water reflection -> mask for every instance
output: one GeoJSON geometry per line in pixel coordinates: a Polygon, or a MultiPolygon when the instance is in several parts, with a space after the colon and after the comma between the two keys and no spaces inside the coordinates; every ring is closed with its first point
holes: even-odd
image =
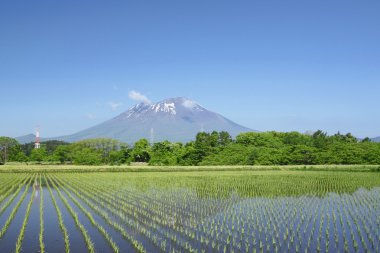
{"type": "Polygon", "coordinates": [[[38,201],[39,200],[39,196],[40,186],[37,180],[35,180],[34,187],[35,188],[34,201],[38,201]]]}

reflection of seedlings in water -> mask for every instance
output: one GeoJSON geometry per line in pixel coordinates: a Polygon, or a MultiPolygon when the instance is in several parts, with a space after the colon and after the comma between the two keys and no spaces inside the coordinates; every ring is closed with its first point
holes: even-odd
{"type": "MultiPolygon", "coordinates": [[[[44,235],[44,196],[43,189],[41,189],[41,197],[39,209],[40,213],[40,227],[39,240],[40,252],[43,253],[45,252],[44,235]]],[[[41,182],[41,174],[39,177],[39,182],[41,182]]],[[[38,197],[38,194],[37,195],[38,197]]]]}
{"type": "Polygon", "coordinates": [[[35,192],[34,197],[35,201],[38,201],[39,200],[38,196],[39,196],[40,185],[37,180],[38,179],[35,179],[34,186],[35,192]]]}

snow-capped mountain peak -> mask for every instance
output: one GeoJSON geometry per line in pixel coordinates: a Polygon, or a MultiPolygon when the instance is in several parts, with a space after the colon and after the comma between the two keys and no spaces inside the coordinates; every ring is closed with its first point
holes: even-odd
{"type": "Polygon", "coordinates": [[[159,112],[163,112],[168,113],[174,115],[176,114],[176,108],[175,103],[169,103],[164,102],[160,103],[154,104],[150,106],[150,109],[155,111],[156,113],[159,112]]]}
{"type": "Polygon", "coordinates": [[[133,143],[142,138],[151,138],[152,132],[154,133],[154,141],[160,141],[167,140],[175,142],[187,142],[194,139],[197,133],[201,131],[211,132],[212,131],[228,131],[233,137],[242,132],[251,131],[251,129],[244,127],[233,122],[219,114],[208,110],[192,100],[182,97],[171,98],[155,103],[142,103],[138,104],[121,114],[107,121],[69,136],[60,137],[59,140],[74,141],[91,138],[112,138],[129,143],[133,143]]]}
{"type": "Polygon", "coordinates": [[[145,116],[157,114],[161,114],[174,116],[179,115],[186,114],[190,112],[196,113],[197,112],[204,112],[208,111],[195,102],[189,99],[181,97],[176,98],[172,98],[161,101],[153,104],[141,103],[134,106],[120,116],[126,119],[133,117],[139,118],[145,116]]]}

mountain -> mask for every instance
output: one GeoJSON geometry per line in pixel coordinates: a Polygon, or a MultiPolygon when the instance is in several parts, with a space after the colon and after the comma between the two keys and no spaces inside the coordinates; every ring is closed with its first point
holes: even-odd
{"type": "Polygon", "coordinates": [[[142,138],[150,139],[152,135],[155,142],[166,140],[173,142],[187,142],[193,140],[198,132],[203,131],[210,132],[214,130],[219,131],[227,131],[234,137],[240,133],[253,130],[237,124],[226,118],[216,113],[209,111],[195,102],[185,98],[179,97],[164,100],[160,102],[151,104],[141,103],[134,106],[125,112],[112,119],[100,124],[71,135],[54,138],[48,138],[71,142],[79,141],[83,139],[96,138],[112,138],[129,143],[133,143],[142,138]]]}
{"type": "Polygon", "coordinates": [[[23,144],[33,142],[35,141],[36,137],[34,134],[30,134],[26,135],[14,138],[20,143],[23,144]]]}
{"type": "Polygon", "coordinates": [[[380,135],[379,137],[373,138],[370,140],[373,142],[380,142],[380,135]]]}

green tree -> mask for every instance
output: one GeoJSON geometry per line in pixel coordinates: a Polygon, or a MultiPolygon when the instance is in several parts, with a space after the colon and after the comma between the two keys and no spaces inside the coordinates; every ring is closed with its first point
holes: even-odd
{"type": "Polygon", "coordinates": [[[218,145],[222,147],[224,147],[232,143],[232,139],[231,135],[227,132],[225,131],[221,131],[220,133],[219,131],[218,145]]]}
{"type": "Polygon", "coordinates": [[[195,165],[199,164],[200,160],[198,152],[195,147],[195,145],[194,141],[192,141],[185,144],[182,150],[183,150],[181,154],[178,158],[178,164],[184,166],[188,166],[195,165]]]}
{"type": "Polygon", "coordinates": [[[102,162],[102,153],[98,150],[92,148],[86,147],[82,147],[82,148],[75,150],[73,154],[73,160],[74,164],[87,165],[100,165],[102,162]]]}
{"type": "Polygon", "coordinates": [[[135,143],[133,149],[131,153],[132,159],[135,162],[149,162],[150,158],[150,148],[149,143],[147,139],[141,139],[135,143]]]}
{"type": "Polygon", "coordinates": [[[24,152],[20,151],[14,156],[13,161],[19,162],[23,162],[27,163],[29,160],[28,156],[25,155],[24,152]]]}
{"type": "Polygon", "coordinates": [[[20,144],[14,139],[9,137],[1,136],[0,139],[0,164],[5,164],[8,160],[12,161],[16,161],[15,160],[21,150],[20,148],[20,144]]]}
{"type": "Polygon", "coordinates": [[[30,156],[30,160],[33,161],[40,163],[41,163],[41,162],[46,160],[48,156],[45,148],[40,148],[38,149],[33,149],[30,156]]]}
{"type": "Polygon", "coordinates": [[[55,160],[61,162],[59,163],[63,164],[67,162],[72,160],[71,155],[71,149],[69,145],[61,145],[56,147],[53,153],[53,156],[55,160]]]}
{"type": "Polygon", "coordinates": [[[283,164],[283,154],[282,149],[266,147],[255,147],[248,156],[247,159],[247,164],[252,165],[279,165],[283,164]]]}
{"type": "Polygon", "coordinates": [[[247,160],[252,150],[252,147],[247,147],[242,145],[236,144],[230,144],[216,153],[214,153],[204,158],[200,164],[201,165],[245,165],[247,164],[247,160]]]}
{"type": "Polygon", "coordinates": [[[309,146],[312,142],[312,140],[311,136],[310,136],[293,131],[294,132],[283,133],[282,136],[282,140],[285,145],[305,145],[309,146]]]}
{"type": "Polygon", "coordinates": [[[352,135],[351,133],[347,133],[346,135],[342,135],[339,131],[338,133],[332,136],[332,139],[335,141],[349,143],[354,143],[358,142],[357,138],[352,135]]]}
{"type": "Polygon", "coordinates": [[[176,143],[172,143],[168,141],[162,141],[164,142],[159,142],[154,144],[152,148],[151,154],[151,158],[149,164],[152,165],[176,165],[178,162],[182,149],[182,144],[176,143]]]}
{"type": "Polygon", "coordinates": [[[109,159],[108,163],[114,165],[118,165],[126,163],[129,163],[130,155],[130,151],[127,146],[123,146],[120,150],[113,150],[109,152],[109,159]]]}
{"type": "Polygon", "coordinates": [[[316,148],[304,145],[295,145],[291,147],[287,153],[288,162],[289,164],[306,165],[311,165],[316,163],[316,158],[317,150],[316,148]]]}
{"type": "Polygon", "coordinates": [[[313,145],[317,148],[321,149],[326,148],[329,143],[327,135],[327,133],[320,130],[318,130],[312,135],[313,145]]]}
{"type": "MultiPolygon", "coordinates": [[[[78,146],[82,147],[86,147],[97,150],[101,153],[102,153],[102,162],[105,163],[110,163],[110,155],[111,151],[119,151],[124,144],[116,140],[108,138],[97,138],[93,139],[87,139],[74,143],[78,146]]],[[[114,157],[115,153],[113,153],[114,157]]]]}
{"type": "Polygon", "coordinates": [[[366,137],[360,142],[365,143],[371,142],[371,139],[368,137],[366,137]]]}
{"type": "Polygon", "coordinates": [[[182,159],[182,160],[186,160],[192,164],[190,165],[198,165],[203,159],[205,157],[213,153],[214,152],[218,142],[218,133],[214,131],[213,133],[200,132],[196,135],[196,139],[191,148],[189,148],[182,159]]]}
{"type": "Polygon", "coordinates": [[[261,133],[255,132],[246,132],[248,133],[243,133],[238,135],[236,138],[236,143],[248,146],[263,147],[279,148],[283,145],[279,134],[275,132],[265,132],[261,133]]]}

